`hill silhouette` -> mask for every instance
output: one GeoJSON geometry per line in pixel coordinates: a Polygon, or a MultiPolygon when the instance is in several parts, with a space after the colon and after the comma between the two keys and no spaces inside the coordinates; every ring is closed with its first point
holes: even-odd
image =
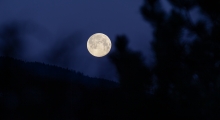
{"type": "Polygon", "coordinates": [[[0,57],[0,103],[1,115],[0,119],[40,119],[44,118],[51,119],[70,119],[93,118],[100,117],[101,114],[97,116],[93,115],[103,111],[110,107],[113,107],[115,103],[112,96],[118,89],[118,83],[109,80],[97,78],[93,78],[86,76],[82,73],[67,69],[51,65],[47,65],[43,63],[33,62],[26,62],[8,57],[0,57]],[[96,111],[94,114],[94,109],[96,111]],[[105,105],[105,108],[102,106],[105,105]]]}

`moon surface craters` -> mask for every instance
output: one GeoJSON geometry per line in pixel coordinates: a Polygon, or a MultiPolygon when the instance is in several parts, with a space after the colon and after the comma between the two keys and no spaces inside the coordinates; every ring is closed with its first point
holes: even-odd
{"type": "Polygon", "coordinates": [[[87,47],[89,52],[93,55],[99,57],[101,57],[105,55],[110,51],[111,47],[111,42],[109,38],[105,34],[99,33],[95,33],[97,34],[93,34],[89,39],[87,43],[87,47]]]}

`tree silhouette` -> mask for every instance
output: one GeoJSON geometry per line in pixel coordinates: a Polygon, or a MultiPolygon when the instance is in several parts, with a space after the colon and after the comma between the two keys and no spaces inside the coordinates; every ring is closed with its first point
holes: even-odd
{"type": "Polygon", "coordinates": [[[0,38],[1,44],[0,51],[3,56],[11,56],[15,57],[16,56],[21,52],[22,52],[23,48],[23,44],[21,40],[23,36],[20,34],[23,34],[24,31],[21,29],[24,29],[22,25],[22,23],[14,22],[5,25],[1,27],[4,29],[1,29],[0,34],[0,38]]]}
{"type": "Polygon", "coordinates": [[[109,55],[111,62],[115,65],[118,72],[119,78],[120,86],[123,92],[124,98],[121,98],[127,100],[121,105],[125,104],[124,114],[126,114],[125,116],[129,116],[132,118],[128,118],[130,119],[135,119],[130,116],[136,117],[141,117],[140,113],[143,106],[145,106],[144,98],[146,94],[147,89],[151,84],[151,73],[147,66],[144,63],[143,58],[139,52],[134,52],[130,50],[127,48],[128,42],[127,38],[126,37],[122,35],[123,36],[117,36],[116,39],[115,48],[116,46],[116,51],[115,51],[109,55]],[[127,114],[126,113],[126,112],[132,112],[127,114]]]}
{"type": "Polygon", "coordinates": [[[217,7],[220,3],[216,1],[206,2],[203,0],[169,0],[173,8],[168,15],[162,8],[159,0],[145,0],[144,4],[141,8],[141,12],[145,20],[151,23],[154,29],[154,40],[152,45],[156,55],[156,66],[153,71],[156,75],[158,79],[158,83],[159,87],[156,93],[155,98],[156,103],[155,110],[159,110],[162,115],[176,117],[184,114],[185,118],[192,118],[196,119],[203,118],[210,119],[214,115],[220,117],[214,111],[218,110],[214,106],[210,106],[210,102],[219,106],[219,102],[215,102],[214,98],[220,98],[217,94],[219,90],[217,82],[219,78],[220,69],[218,64],[220,59],[219,55],[220,51],[219,36],[220,29],[219,20],[220,16],[219,11],[219,7],[217,7]],[[200,19],[195,23],[192,22],[189,11],[196,7],[199,7],[205,17],[200,19]],[[212,27],[207,28],[205,18],[210,19],[209,24],[212,24],[212,27]],[[167,114],[170,112],[175,115],[167,114]],[[202,114],[206,111],[206,115],[202,114]]]}
{"type": "Polygon", "coordinates": [[[145,92],[146,90],[146,88],[147,84],[149,88],[151,82],[150,76],[151,77],[150,71],[143,62],[144,59],[143,58],[139,52],[134,52],[130,50],[127,48],[128,42],[127,38],[124,36],[117,36],[115,45],[116,47],[116,51],[109,55],[110,60],[114,63],[116,67],[119,74],[119,79],[121,87],[127,91],[134,92],[145,92]]]}

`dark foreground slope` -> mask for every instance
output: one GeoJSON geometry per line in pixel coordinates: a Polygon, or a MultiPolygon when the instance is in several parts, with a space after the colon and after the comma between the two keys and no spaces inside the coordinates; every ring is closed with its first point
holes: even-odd
{"type": "Polygon", "coordinates": [[[118,84],[112,81],[85,76],[81,73],[58,67],[54,66],[46,65],[41,63],[25,62],[11,58],[5,57],[0,57],[0,111],[0,120],[21,120],[30,119],[34,120],[45,119],[54,120],[61,119],[59,120],[92,119],[102,119],[106,118],[111,119],[116,119],[117,114],[115,110],[117,106],[117,102],[116,98],[120,96],[118,92],[118,84]]]}

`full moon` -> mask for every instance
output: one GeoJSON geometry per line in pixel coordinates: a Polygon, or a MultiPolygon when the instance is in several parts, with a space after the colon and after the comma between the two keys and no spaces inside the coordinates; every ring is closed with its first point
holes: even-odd
{"type": "Polygon", "coordinates": [[[102,33],[96,33],[91,36],[89,38],[87,42],[87,48],[90,54],[91,54],[96,57],[102,57],[108,54],[111,48],[111,42],[108,36],[102,33]]]}

